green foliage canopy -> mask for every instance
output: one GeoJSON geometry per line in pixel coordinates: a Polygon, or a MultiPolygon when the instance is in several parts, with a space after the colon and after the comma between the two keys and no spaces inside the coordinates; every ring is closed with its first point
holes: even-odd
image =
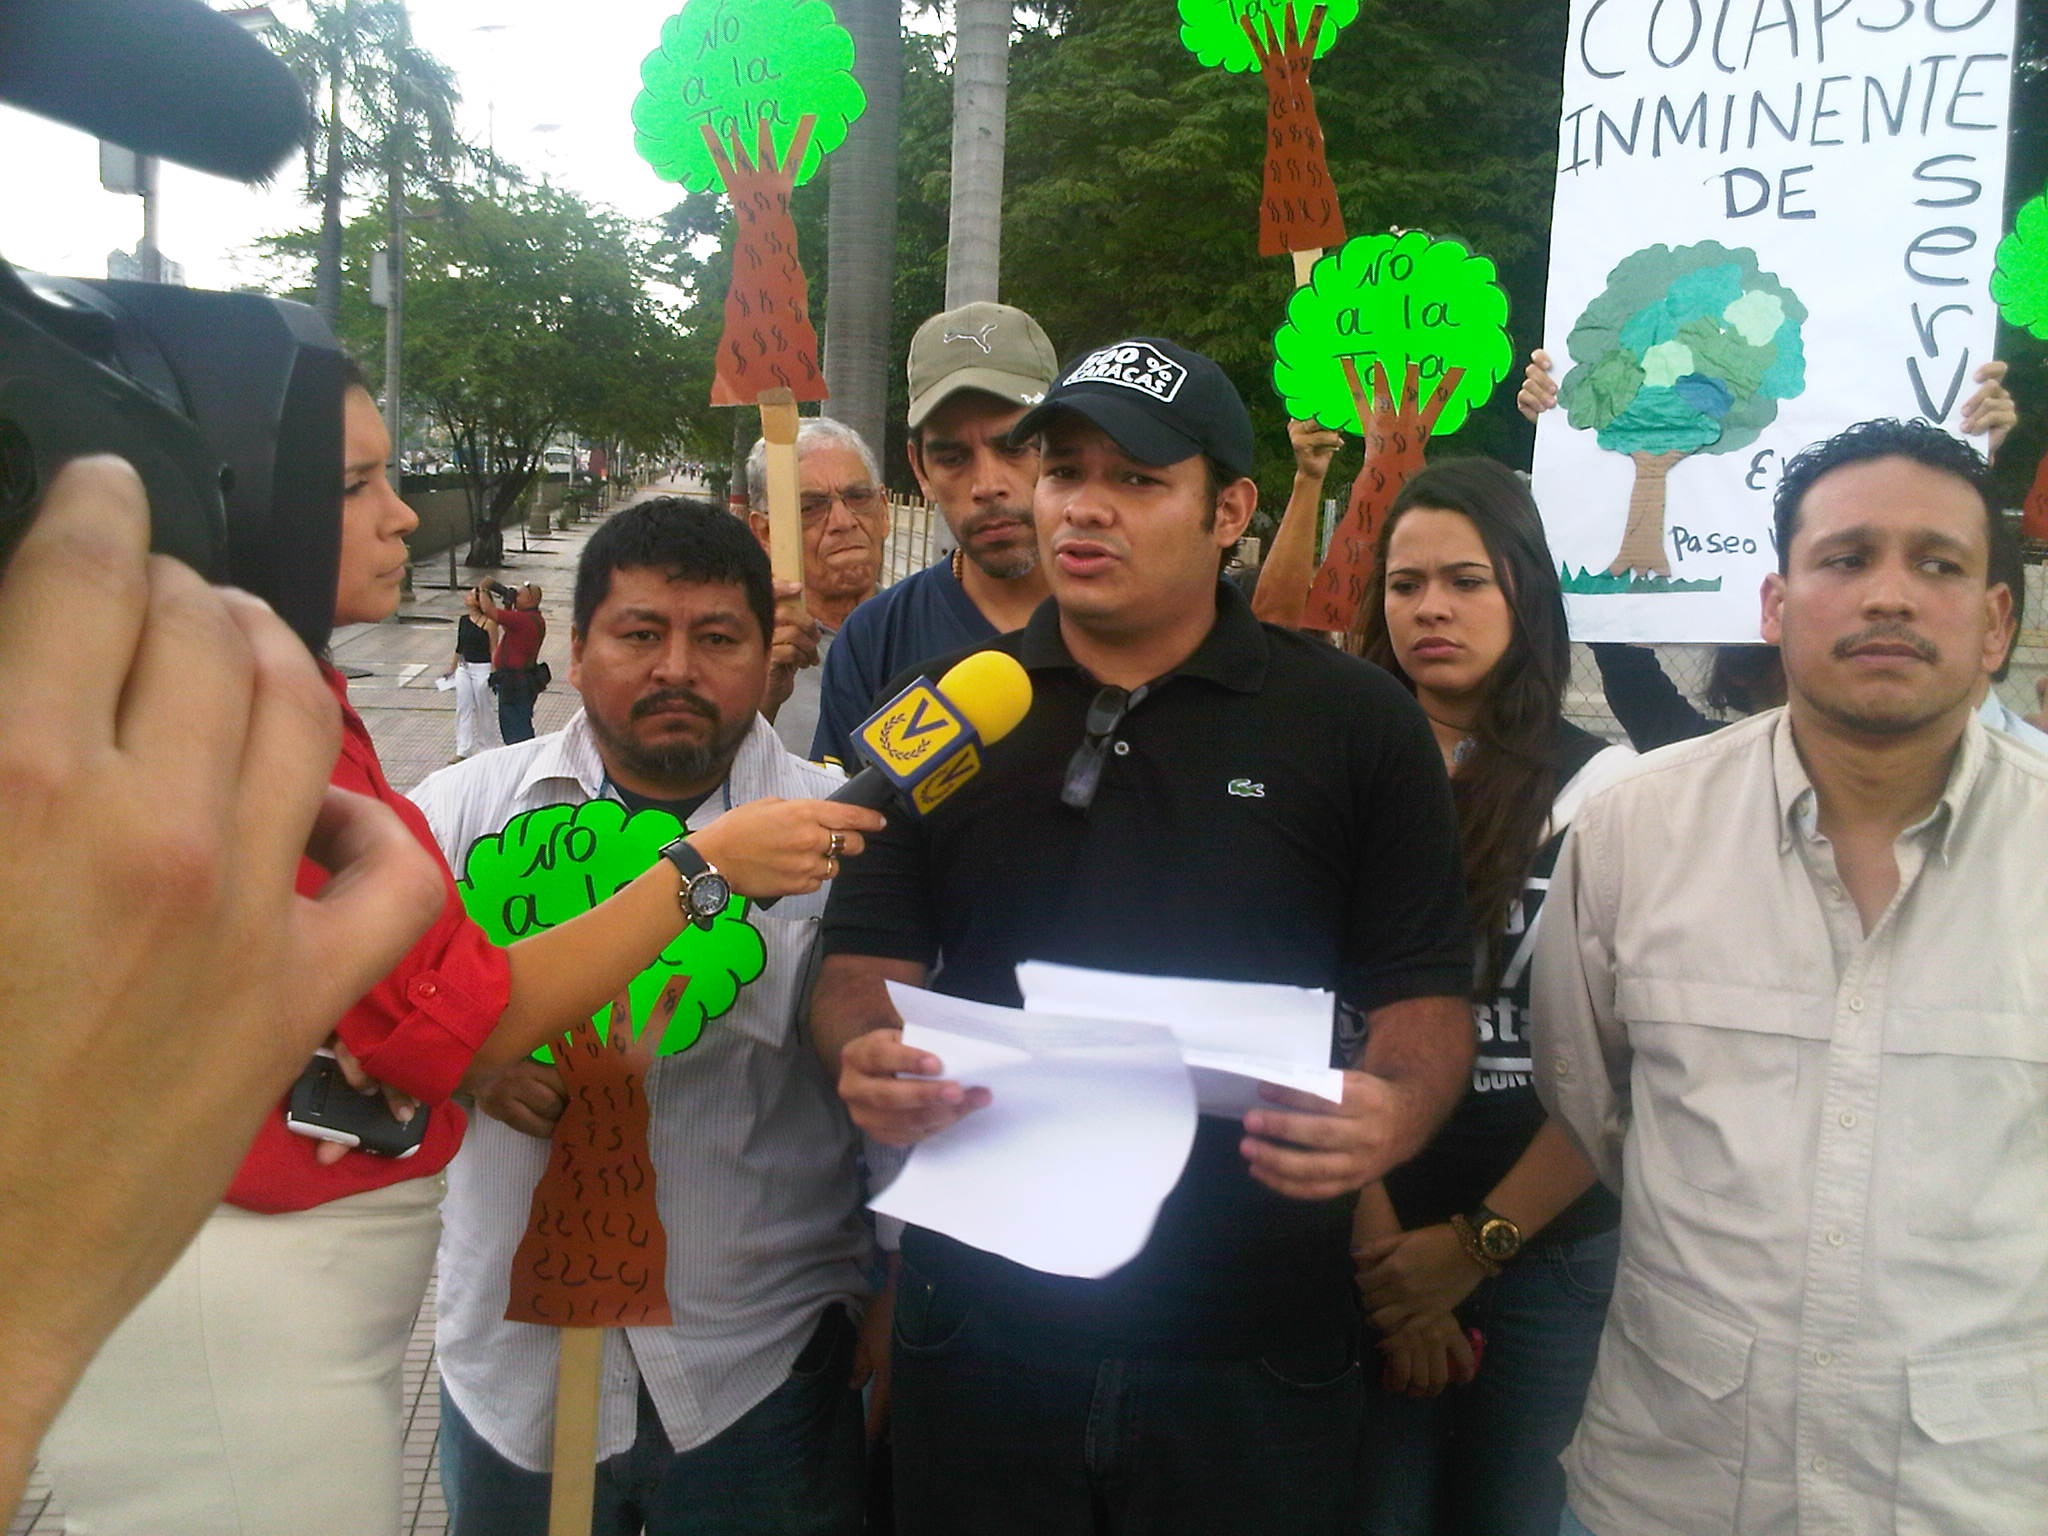
{"type": "MultiPolygon", "coordinates": [[[[671,813],[650,809],[631,814],[617,801],[600,798],[577,806],[545,806],[514,817],[499,833],[478,839],[465,854],[458,890],[471,916],[495,943],[508,944],[586,912],[645,873],[684,828],[671,813]]],[[[707,929],[690,923],[629,986],[630,1011],[636,1032],[645,1028],[657,997],[672,976],[688,978],[678,1010],[655,1049],[656,1054],[676,1054],[695,1044],[706,1022],[731,1010],[741,988],[762,975],[766,948],[759,933],[745,919],[746,899],[737,897],[707,929]]],[[[600,1040],[609,1034],[609,1005],[592,1016],[600,1040]]]]}
{"type": "Polygon", "coordinates": [[[1808,310],[1774,275],[1760,271],[1754,251],[1705,241],[1678,248],[1656,245],[1630,254],[1612,270],[1605,289],[1579,318],[1566,341],[1575,365],[1562,382],[1558,398],[1574,428],[1596,430],[1601,447],[1621,453],[1728,452],[1749,445],[1776,416],[1779,401],[1802,393],[1805,383],[1801,328],[1808,310]]]}
{"type": "Polygon", "coordinates": [[[641,63],[642,88],[631,108],[636,150],[662,178],[696,192],[720,191],[721,181],[700,129],[707,122],[727,145],[735,128],[748,155],[754,154],[759,122],[770,122],[778,157],[787,152],[799,118],[810,113],[818,120],[795,182],[807,182],[865,107],[865,96],[852,71],[854,52],[851,35],[836,22],[827,0],[690,0],[663,25],[660,46],[641,63]]]}
{"type": "Polygon", "coordinates": [[[1434,425],[1437,433],[1456,431],[1474,407],[1483,404],[1513,364],[1513,349],[1507,332],[1508,300],[1492,261],[1469,251],[1461,242],[1412,231],[1356,237],[1315,263],[1309,283],[1295,290],[1287,303],[1286,320],[1274,336],[1273,382],[1291,416],[1314,419],[1332,430],[1358,432],[1363,425],[1340,360],[1350,357],[1367,392],[1372,388],[1372,363],[1382,363],[1399,408],[1417,411],[1451,367],[1466,370],[1434,425]],[[1418,399],[1401,399],[1408,363],[1418,365],[1418,399]]]}
{"type": "MultiPolygon", "coordinates": [[[[1287,10],[1293,9],[1298,35],[1305,35],[1316,0],[1178,0],[1182,43],[1204,66],[1240,73],[1258,70],[1259,62],[1240,20],[1248,17],[1263,38],[1270,23],[1273,36],[1285,38],[1287,10]]],[[[1330,52],[1339,31],[1358,17],[1361,0],[1328,0],[1317,43],[1317,59],[1330,52]]]]}
{"type": "Polygon", "coordinates": [[[2048,191],[2027,201],[2018,211],[2012,231],[2003,238],[1997,248],[1989,289],[2007,323],[2048,340],[2048,191]]]}

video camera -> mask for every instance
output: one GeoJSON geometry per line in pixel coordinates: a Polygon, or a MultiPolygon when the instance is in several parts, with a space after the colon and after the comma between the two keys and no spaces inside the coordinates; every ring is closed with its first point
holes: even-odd
{"type": "MultiPolygon", "coordinates": [[[[316,311],[288,301],[146,283],[56,278],[16,270],[0,254],[0,561],[4,561],[59,466],[83,453],[115,453],[135,466],[150,499],[153,548],[183,560],[212,581],[234,584],[264,598],[316,652],[325,647],[331,629],[340,540],[345,354],[316,311]]],[[[259,42],[197,0],[0,0],[0,99],[138,151],[248,182],[266,177],[304,140],[309,124],[307,104],[288,68],[259,42]]]]}

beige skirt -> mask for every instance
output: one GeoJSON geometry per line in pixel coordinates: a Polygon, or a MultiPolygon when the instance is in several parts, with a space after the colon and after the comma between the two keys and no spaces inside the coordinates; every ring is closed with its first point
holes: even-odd
{"type": "Polygon", "coordinates": [[[401,1366],[435,1255],[444,1178],[436,1174],[287,1215],[261,1215],[219,1206],[171,1270],[111,1336],[45,1439],[39,1455],[74,1536],[396,1536],[400,1519],[401,1366]]]}

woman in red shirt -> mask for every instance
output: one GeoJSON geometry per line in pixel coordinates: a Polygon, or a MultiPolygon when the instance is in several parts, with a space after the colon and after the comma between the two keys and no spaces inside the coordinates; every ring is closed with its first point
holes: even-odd
{"type": "MultiPolygon", "coordinates": [[[[427,1106],[429,1121],[417,1151],[404,1159],[381,1158],[289,1132],[282,1102],[269,1112],[221,1205],[179,1261],[103,1347],[41,1450],[63,1508],[101,1536],[280,1536],[312,1530],[396,1536],[400,1499],[400,1366],[436,1249],[443,1170],[458,1148],[466,1122],[450,1097],[474,1066],[489,1070],[526,1054],[621,991],[682,928],[677,874],[665,860],[595,910],[506,949],[492,944],[465,912],[443,863],[446,899],[440,915],[400,964],[338,1021],[333,1045],[354,1083],[427,1106]]],[[[343,509],[335,624],[375,623],[395,611],[407,558],[404,540],[419,522],[387,480],[388,436],[359,373],[346,390],[343,509]]],[[[827,801],[762,801],[737,807],[689,841],[743,896],[768,897],[818,889],[836,832],[841,856],[856,854],[880,815],[827,801]]],[[[418,810],[391,788],[338,672],[323,668],[343,708],[344,739],[331,782],[390,804],[439,862],[438,848],[418,810]]],[[[328,876],[309,860],[301,865],[300,890],[317,892],[328,876]]]]}

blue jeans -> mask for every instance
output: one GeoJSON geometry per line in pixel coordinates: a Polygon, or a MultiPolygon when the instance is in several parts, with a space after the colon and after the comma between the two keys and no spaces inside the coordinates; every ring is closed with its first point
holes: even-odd
{"type": "MultiPolygon", "coordinates": [[[[644,1384],[639,1393],[636,1440],[630,1448],[598,1464],[592,1536],[770,1536],[856,1536],[861,1528],[864,1427],[860,1396],[850,1386],[855,1329],[842,1308],[831,1308],[788,1380],[711,1441],[681,1454],[673,1450],[644,1384]]],[[[547,1536],[551,1475],[526,1470],[498,1454],[462,1416],[443,1384],[439,1463],[450,1536],[547,1536]]]]}
{"type": "Polygon", "coordinates": [[[940,1289],[905,1263],[896,1301],[892,1403],[896,1529],[900,1536],[1065,1536],[1070,1533],[1236,1536],[1265,1531],[1311,1536],[1349,1532],[1362,1377],[1356,1327],[1256,1359],[1200,1360],[1117,1356],[1084,1340],[987,1313],[950,1288],[940,1289]]]}
{"type": "Polygon", "coordinates": [[[1360,1481],[1364,1536],[1557,1536],[1566,1489],[1558,1459],[1575,1431],[1592,1374],[1619,1253],[1619,1233],[1614,1231],[1530,1249],[1498,1278],[1481,1283],[1459,1314],[1486,1337],[1478,1378],[1429,1400],[1384,1392],[1375,1371],[1367,1385],[1360,1481]]]}
{"type": "Polygon", "coordinates": [[[507,744],[531,740],[535,734],[533,716],[537,695],[530,682],[522,673],[501,671],[498,675],[497,706],[501,740],[507,744]]]}

